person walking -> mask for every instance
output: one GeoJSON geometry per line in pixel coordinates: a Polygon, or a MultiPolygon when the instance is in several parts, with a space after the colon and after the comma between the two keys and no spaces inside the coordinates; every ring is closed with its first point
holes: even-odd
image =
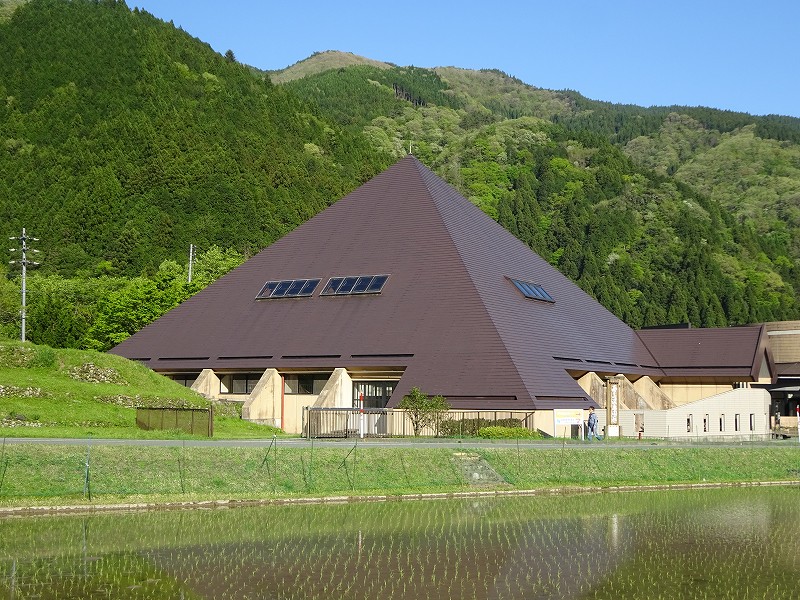
{"type": "Polygon", "coordinates": [[[597,434],[598,420],[597,414],[594,411],[594,407],[589,407],[589,414],[587,424],[587,441],[592,441],[593,435],[599,442],[602,438],[597,434]]]}

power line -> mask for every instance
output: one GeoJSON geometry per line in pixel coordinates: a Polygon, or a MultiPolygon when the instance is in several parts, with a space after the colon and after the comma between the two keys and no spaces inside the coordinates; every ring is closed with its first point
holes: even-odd
{"type": "Polygon", "coordinates": [[[26,342],[26,287],[27,269],[28,265],[37,266],[41,263],[35,261],[29,260],[27,256],[28,252],[35,253],[39,253],[39,250],[29,248],[28,241],[39,241],[39,238],[28,236],[24,227],[21,236],[17,237],[11,237],[8,239],[20,242],[20,247],[8,249],[12,252],[21,252],[21,259],[8,261],[11,264],[20,264],[22,268],[22,286],[21,297],[22,301],[21,316],[21,341],[26,342]]]}

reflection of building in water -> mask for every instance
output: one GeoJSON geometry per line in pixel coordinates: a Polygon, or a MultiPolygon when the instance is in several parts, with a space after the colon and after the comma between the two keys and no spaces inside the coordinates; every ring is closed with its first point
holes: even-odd
{"type": "Polygon", "coordinates": [[[795,541],[800,531],[795,515],[800,490],[792,488],[521,498],[280,507],[106,515],[17,519],[3,524],[0,595],[13,588],[18,597],[92,597],[100,588],[110,598],[289,598],[318,599],[496,598],[511,599],[591,597],[591,588],[605,586],[603,596],[628,597],[617,586],[627,586],[634,597],[648,597],[647,589],[658,589],[666,597],[790,597],[800,571],[795,541]],[[710,580],[708,573],[730,572],[732,564],[747,575],[731,584],[727,578],[710,580]],[[29,535],[46,525],[48,536],[29,535]],[[761,578],[764,586],[747,588],[749,582],[761,578]],[[792,588],[779,577],[788,573],[792,588]]]}

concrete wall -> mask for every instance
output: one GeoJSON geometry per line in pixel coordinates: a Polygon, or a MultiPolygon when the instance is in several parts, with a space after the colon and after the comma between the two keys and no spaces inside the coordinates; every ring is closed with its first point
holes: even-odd
{"type": "Polygon", "coordinates": [[[636,429],[636,417],[643,421],[644,429],[642,437],[655,438],[711,440],[718,439],[758,439],[770,436],[770,421],[769,417],[770,397],[767,391],[759,389],[742,388],[732,390],[697,401],[681,405],[665,411],[651,410],[625,410],[620,412],[621,435],[628,437],[639,435],[636,429]],[[736,415],[739,415],[739,429],[736,429],[736,415]],[[723,419],[723,427],[720,431],[720,419],[723,419]],[[751,430],[751,414],[753,421],[751,430]]]}
{"type": "Polygon", "coordinates": [[[730,391],[734,389],[732,384],[674,384],[664,383],[660,385],[660,389],[668,396],[675,406],[679,406],[694,402],[730,391]]]}
{"type": "Polygon", "coordinates": [[[628,407],[634,409],[645,409],[666,410],[674,407],[676,404],[665,392],[662,388],[655,384],[650,377],[644,376],[632,384],[637,394],[643,399],[644,406],[628,407]]]}
{"type": "Polygon", "coordinates": [[[589,396],[602,407],[604,408],[606,400],[605,382],[594,372],[589,372],[576,381],[586,393],[589,396]]]}

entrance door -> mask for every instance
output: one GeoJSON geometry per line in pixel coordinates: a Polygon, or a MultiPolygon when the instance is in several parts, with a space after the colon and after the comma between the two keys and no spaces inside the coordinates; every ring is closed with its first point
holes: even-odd
{"type": "Polygon", "coordinates": [[[363,408],[385,408],[394,390],[396,383],[395,381],[353,381],[353,408],[360,408],[359,400],[362,393],[364,401],[363,408]]]}

